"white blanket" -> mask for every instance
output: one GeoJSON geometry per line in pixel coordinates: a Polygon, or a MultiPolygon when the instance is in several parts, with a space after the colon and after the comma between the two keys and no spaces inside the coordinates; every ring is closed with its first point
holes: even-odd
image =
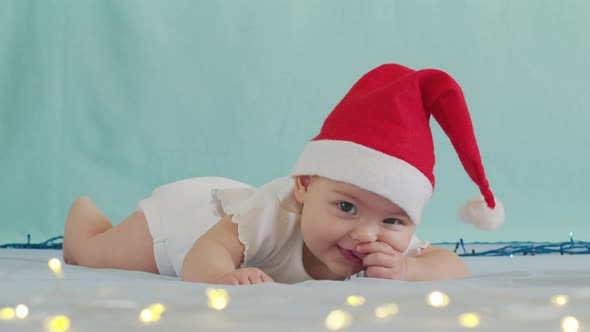
{"type": "Polygon", "coordinates": [[[458,320],[459,314],[476,313],[480,319],[475,331],[560,331],[563,317],[574,316],[580,326],[579,331],[590,331],[590,255],[561,256],[557,255],[504,257],[468,257],[464,258],[474,275],[464,279],[441,282],[425,282],[413,283],[365,278],[357,278],[343,282],[323,281],[310,281],[293,285],[271,284],[225,287],[230,297],[230,303],[223,311],[217,311],[208,307],[206,289],[212,285],[181,282],[174,278],[138,272],[91,269],[73,266],[63,266],[64,277],[59,282],[46,264],[50,257],[61,257],[61,251],[45,250],[0,249],[0,331],[41,331],[48,317],[63,314],[69,318],[72,331],[141,331],[148,330],[173,331],[327,331],[326,318],[332,310],[340,309],[350,314],[351,322],[343,331],[460,331],[465,329],[458,320]],[[162,303],[166,308],[159,321],[145,324],[139,320],[140,311],[154,303],[162,303]],[[432,307],[425,299],[432,291],[441,291],[449,296],[451,302],[445,307],[432,307]],[[395,303],[399,309],[398,313],[385,319],[377,318],[374,313],[376,307],[386,303],[395,303]],[[26,304],[30,312],[25,319],[7,319],[5,307],[13,308],[19,304],[26,304]],[[366,302],[356,307],[345,304],[348,295],[364,296],[366,302]],[[568,295],[568,302],[562,306],[552,303],[550,298],[559,294],[568,295]]]}

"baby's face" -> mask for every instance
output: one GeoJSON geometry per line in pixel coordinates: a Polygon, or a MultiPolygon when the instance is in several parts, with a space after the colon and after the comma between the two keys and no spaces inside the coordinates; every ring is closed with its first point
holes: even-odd
{"type": "MultiPolygon", "coordinates": [[[[384,243],[401,253],[405,252],[415,231],[415,225],[401,208],[384,197],[349,184],[320,177],[297,177],[296,182],[295,197],[303,206],[301,221],[302,236],[308,250],[312,255],[314,264],[322,266],[330,273],[323,278],[343,279],[364,269],[362,262],[363,255],[357,252],[356,248],[358,244],[379,241],[384,243]]],[[[309,273],[311,266],[305,266],[309,273]]]]}

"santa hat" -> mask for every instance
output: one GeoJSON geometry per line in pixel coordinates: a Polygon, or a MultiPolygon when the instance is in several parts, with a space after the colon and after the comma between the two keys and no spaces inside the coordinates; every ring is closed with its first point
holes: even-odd
{"type": "Polygon", "coordinates": [[[415,224],[419,224],[424,206],[432,196],[435,182],[433,171],[435,162],[433,141],[429,123],[430,115],[434,117],[451,141],[467,173],[480,190],[482,196],[471,200],[459,212],[463,220],[481,229],[493,230],[504,222],[504,207],[494,197],[486,178],[468,109],[460,86],[445,72],[433,69],[415,70],[396,64],[385,64],[374,69],[363,76],[351,89],[326,119],[318,136],[306,144],[290,175],[317,175],[338,181],[349,183],[387,198],[402,208],[415,224]]]}

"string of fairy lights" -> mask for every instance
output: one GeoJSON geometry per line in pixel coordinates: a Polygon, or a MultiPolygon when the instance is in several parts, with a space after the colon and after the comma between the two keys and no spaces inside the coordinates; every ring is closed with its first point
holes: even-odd
{"type": "MultiPolygon", "coordinates": [[[[317,321],[318,327],[322,325],[327,329],[333,331],[343,330],[350,326],[355,319],[354,311],[347,308],[367,306],[367,299],[361,295],[350,295],[343,299],[342,308],[332,310],[326,315],[324,321],[317,321]]],[[[208,310],[217,311],[225,310],[231,303],[231,297],[228,289],[220,288],[207,288],[205,292],[208,310]]],[[[156,324],[165,318],[166,306],[161,303],[154,303],[140,309],[137,313],[138,324],[145,325],[156,324]]],[[[72,319],[66,314],[58,314],[44,317],[41,324],[46,332],[66,332],[76,325],[76,321],[72,319]]],[[[0,321],[23,320],[28,319],[31,309],[25,304],[18,304],[13,307],[0,307],[0,321]]],[[[400,305],[393,303],[381,303],[373,308],[373,319],[385,322],[393,320],[400,314],[400,305]]],[[[482,321],[486,319],[485,315],[479,312],[474,311],[460,313],[456,318],[456,322],[459,326],[473,329],[478,327],[482,321]]],[[[435,308],[445,308],[451,304],[450,296],[440,291],[432,291],[425,296],[425,304],[435,308]]],[[[576,317],[568,315],[561,317],[560,324],[563,332],[579,332],[580,324],[576,317]]],[[[48,265],[59,284],[64,277],[61,259],[53,258],[48,261],[48,265]]],[[[554,305],[561,307],[565,306],[571,301],[568,295],[558,294],[547,300],[554,305]]],[[[366,320],[365,314],[360,319],[366,320]]]]}
{"type": "MultiPolygon", "coordinates": [[[[507,256],[512,257],[518,255],[524,256],[529,255],[533,256],[535,255],[550,254],[571,255],[590,254],[590,242],[582,241],[577,241],[573,239],[573,232],[569,232],[569,241],[560,242],[526,243],[513,242],[498,248],[477,252],[473,248],[470,252],[465,248],[465,244],[462,238],[456,243],[454,251],[456,253],[460,249],[463,251],[458,253],[459,256],[507,256]]],[[[474,243],[476,244],[495,245],[492,243],[474,243]]]]}
{"type": "MultiPolygon", "coordinates": [[[[572,232],[569,232],[569,241],[557,242],[521,242],[499,243],[476,242],[472,243],[465,243],[462,237],[455,245],[454,252],[461,256],[512,256],[523,255],[521,256],[531,255],[554,254],[569,255],[590,254],[590,242],[574,240],[572,232]],[[466,245],[493,245],[497,246],[502,245],[501,247],[493,249],[481,251],[471,250],[466,249],[466,245]]],[[[28,233],[26,243],[13,243],[1,244],[0,248],[29,249],[50,249],[61,250],[63,237],[59,236],[54,237],[39,243],[31,243],[31,237],[28,233]]]]}
{"type": "Polygon", "coordinates": [[[61,250],[62,246],[63,236],[59,236],[53,237],[45,241],[38,243],[31,243],[31,235],[27,234],[27,243],[12,243],[0,244],[0,248],[24,249],[50,249],[61,250]]]}

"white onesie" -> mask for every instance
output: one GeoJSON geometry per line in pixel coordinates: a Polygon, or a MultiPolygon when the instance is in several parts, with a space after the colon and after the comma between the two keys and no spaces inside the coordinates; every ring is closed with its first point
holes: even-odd
{"type": "MultiPolygon", "coordinates": [[[[233,221],[238,224],[239,240],[245,245],[244,260],[241,267],[258,267],[278,283],[294,283],[312,279],[303,268],[302,255],[303,242],[299,226],[301,206],[293,197],[294,181],[292,177],[283,177],[256,188],[230,179],[214,177],[201,177],[179,181],[156,188],[150,197],[140,201],[138,210],[144,212],[154,243],[154,253],[158,269],[161,275],[181,276],[184,258],[196,240],[226,214],[233,214],[233,221]]],[[[408,256],[416,256],[430,244],[414,236],[404,254],[408,256]]]]}

